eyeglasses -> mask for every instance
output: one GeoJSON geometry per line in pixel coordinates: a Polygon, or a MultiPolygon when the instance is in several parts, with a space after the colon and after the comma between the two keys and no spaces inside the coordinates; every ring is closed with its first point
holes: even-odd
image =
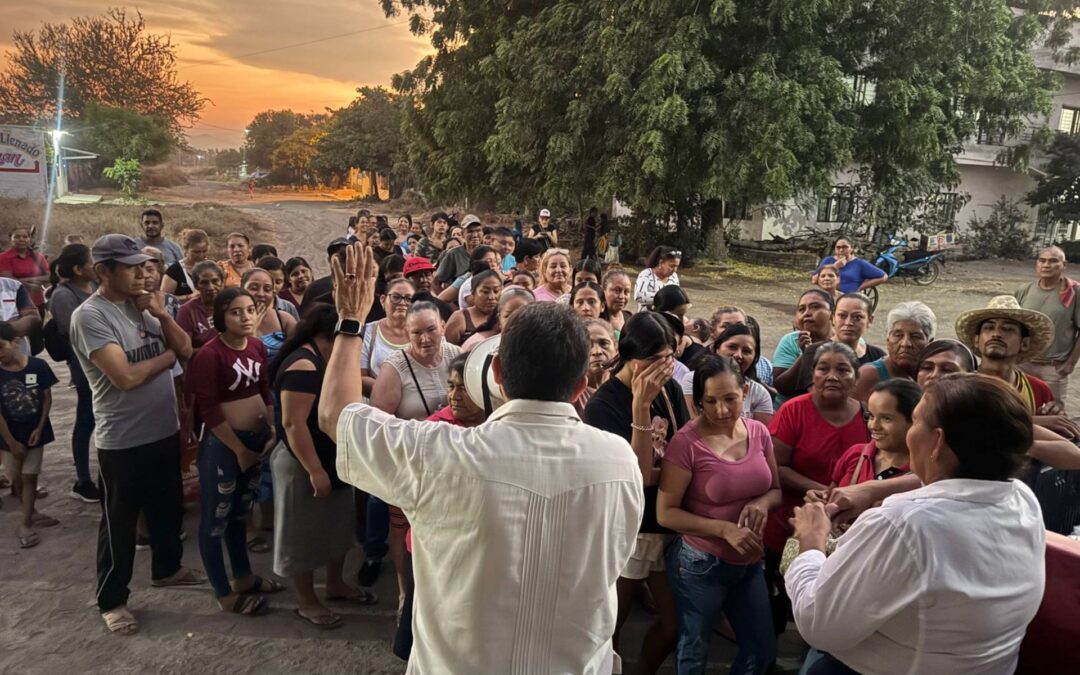
{"type": "Polygon", "coordinates": [[[681,250],[675,250],[668,252],[665,256],[665,258],[681,258],[683,254],[681,250]]]}
{"type": "Polygon", "coordinates": [[[387,296],[391,303],[396,304],[407,304],[412,302],[415,296],[409,295],[404,295],[396,293],[392,293],[387,296]]]}

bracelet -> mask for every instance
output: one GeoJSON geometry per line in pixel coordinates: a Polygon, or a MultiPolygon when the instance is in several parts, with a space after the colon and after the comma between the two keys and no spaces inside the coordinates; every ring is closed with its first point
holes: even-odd
{"type": "Polygon", "coordinates": [[[632,422],[631,425],[632,430],[635,430],[645,432],[653,432],[655,427],[651,426],[638,425],[632,422]]]}

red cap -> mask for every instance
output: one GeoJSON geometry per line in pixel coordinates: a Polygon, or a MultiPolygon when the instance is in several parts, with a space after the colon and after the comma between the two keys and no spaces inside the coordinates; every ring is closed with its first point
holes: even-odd
{"type": "Polygon", "coordinates": [[[422,256],[412,256],[407,259],[404,266],[403,273],[406,277],[412,274],[425,271],[434,271],[436,268],[428,259],[422,256]]]}

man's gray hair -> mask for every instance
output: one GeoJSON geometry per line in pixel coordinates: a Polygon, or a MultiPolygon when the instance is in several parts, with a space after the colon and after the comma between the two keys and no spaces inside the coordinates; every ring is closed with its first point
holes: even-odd
{"type": "Polygon", "coordinates": [[[933,311],[924,303],[916,301],[898,303],[889,313],[887,319],[890,332],[897,322],[909,321],[919,324],[928,340],[932,340],[936,332],[936,317],[933,311]]]}

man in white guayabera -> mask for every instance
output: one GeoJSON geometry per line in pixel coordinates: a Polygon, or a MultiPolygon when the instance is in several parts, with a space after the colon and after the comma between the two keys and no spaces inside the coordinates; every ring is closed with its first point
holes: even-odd
{"type": "Polygon", "coordinates": [[[398,419],[361,403],[360,353],[363,322],[372,304],[377,269],[369,249],[355,244],[333,262],[336,304],[340,321],[320,400],[320,427],[338,442],[337,472],[344,480],[402,509],[412,525],[415,586],[413,625],[415,638],[408,673],[500,673],[511,675],[550,673],[611,674],[615,657],[611,641],[616,615],[616,579],[632,552],[643,509],[641,475],[632,449],[623,439],[583,424],[570,403],[585,389],[589,347],[586,329],[567,306],[542,302],[520,309],[506,324],[492,369],[507,400],[484,424],[473,428],[398,419]]]}

